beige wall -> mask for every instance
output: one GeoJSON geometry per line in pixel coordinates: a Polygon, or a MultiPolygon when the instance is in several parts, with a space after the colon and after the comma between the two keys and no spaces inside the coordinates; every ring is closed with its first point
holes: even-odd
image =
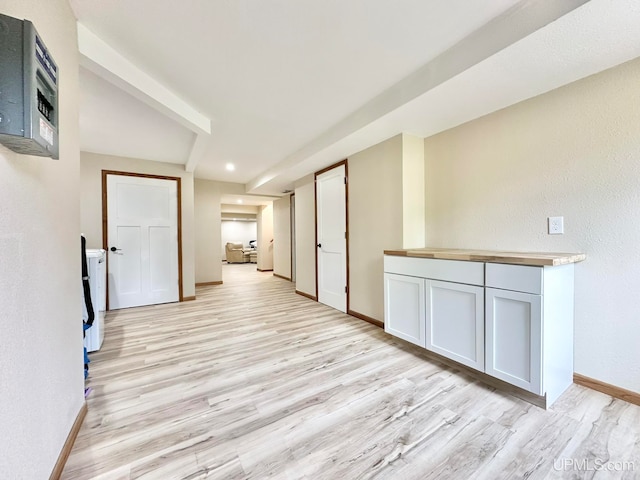
{"type": "Polygon", "coordinates": [[[635,391],[640,393],[640,325],[636,298],[640,281],[640,121],[640,63],[639,59],[480,119],[426,140],[427,241],[430,246],[550,251],[585,252],[588,260],[575,266],[575,372],[635,391]],[[547,216],[565,216],[565,234],[551,236],[546,233],[547,216]]]}
{"type": "Polygon", "coordinates": [[[251,214],[255,216],[258,213],[259,207],[254,205],[230,204],[222,204],[221,209],[222,213],[234,213],[247,214],[251,214]]]}
{"type": "Polygon", "coordinates": [[[274,273],[287,278],[291,279],[291,197],[287,195],[273,202],[273,236],[274,240],[273,259],[273,265],[274,273]]]}
{"type": "Polygon", "coordinates": [[[403,133],[402,138],[402,188],[403,202],[402,206],[403,222],[403,235],[402,248],[419,248],[425,246],[425,202],[424,151],[424,139],[403,133]]]}
{"type": "Polygon", "coordinates": [[[383,271],[383,250],[397,248],[403,245],[403,135],[398,135],[348,158],[349,189],[348,194],[349,222],[349,266],[350,310],[369,316],[378,320],[384,319],[383,271]]]}
{"type": "Polygon", "coordinates": [[[19,155],[0,145],[0,399],[0,430],[3,434],[0,440],[0,477],[10,479],[43,479],[49,477],[72,426],[84,402],[82,339],[79,198],[78,63],[76,21],[66,0],[3,0],[1,9],[3,14],[32,21],[59,66],[60,160],[19,155]]]}
{"type": "Polygon", "coordinates": [[[223,280],[221,246],[221,199],[223,194],[243,194],[245,190],[243,185],[239,184],[198,179],[194,179],[194,210],[195,232],[195,279],[196,283],[218,282],[223,280]]]}
{"type": "Polygon", "coordinates": [[[273,206],[273,204],[260,207],[257,217],[258,249],[257,260],[257,269],[263,271],[272,271],[274,267],[274,251],[273,206]]]}
{"type": "Polygon", "coordinates": [[[312,296],[316,296],[316,264],[315,219],[315,200],[314,179],[314,175],[309,175],[296,182],[295,187],[295,224],[296,242],[295,246],[296,254],[296,290],[312,296]]]}
{"type": "Polygon", "coordinates": [[[166,163],[81,152],[81,228],[87,239],[87,247],[92,248],[102,248],[102,170],[111,170],[132,173],[137,173],[177,177],[181,178],[182,241],[182,254],[183,296],[188,297],[195,295],[195,274],[194,270],[195,258],[194,227],[194,197],[193,174],[185,171],[183,165],[166,163]]]}

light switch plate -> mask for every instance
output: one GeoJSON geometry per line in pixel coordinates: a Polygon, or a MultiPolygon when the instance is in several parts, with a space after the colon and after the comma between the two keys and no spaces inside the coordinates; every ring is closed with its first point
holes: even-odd
{"type": "Polygon", "coordinates": [[[563,219],[562,215],[557,217],[548,217],[548,233],[551,235],[560,234],[564,234],[564,228],[563,219]]]}

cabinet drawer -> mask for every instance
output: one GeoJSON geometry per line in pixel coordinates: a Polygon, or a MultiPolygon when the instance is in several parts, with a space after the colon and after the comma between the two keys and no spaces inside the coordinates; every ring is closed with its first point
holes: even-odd
{"type": "Polygon", "coordinates": [[[447,281],[466,284],[484,286],[484,263],[480,262],[419,258],[384,255],[384,271],[387,273],[392,273],[436,280],[447,281]]]}
{"type": "Polygon", "coordinates": [[[486,286],[506,290],[516,291],[541,295],[543,290],[543,267],[488,263],[487,262],[486,266],[486,286]]]}

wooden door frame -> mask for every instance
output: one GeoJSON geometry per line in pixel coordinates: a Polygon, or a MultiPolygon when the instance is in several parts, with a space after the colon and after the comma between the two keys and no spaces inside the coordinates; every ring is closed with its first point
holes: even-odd
{"type": "Polygon", "coordinates": [[[298,259],[297,258],[294,251],[297,240],[294,243],[294,239],[296,239],[295,230],[295,192],[290,194],[289,202],[290,200],[290,207],[289,211],[290,225],[290,281],[295,282],[296,275],[294,275],[294,258],[298,259]]]}
{"type": "Polygon", "coordinates": [[[345,202],[346,256],[346,313],[350,312],[350,277],[349,254],[349,213],[348,190],[349,186],[348,175],[348,159],[344,159],[314,173],[314,198],[315,232],[315,259],[316,301],[319,301],[318,298],[319,289],[318,284],[318,230],[317,199],[317,177],[333,169],[344,165],[345,171],[345,202]]]}
{"type": "MultiPolygon", "coordinates": [[[[183,287],[183,275],[182,271],[183,267],[182,252],[182,222],[181,199],[181,177],[176,177],[148,174],[110,170],[102,170],[102,238],[103,248],[106,252],[107,263],[106,267],[108,272],[109,253],[108,246],[108,214],[107,175],[114,175],[154,179],[175,181],[177,189],[176,193],[177,197],[177,224],[178,274],[179,298],[179,302],[184,302],[183,287]]],[[[106,302],[107,310],[109,310],[109,290],[108,286],[109,282],[106,282],[106,302]]]]}

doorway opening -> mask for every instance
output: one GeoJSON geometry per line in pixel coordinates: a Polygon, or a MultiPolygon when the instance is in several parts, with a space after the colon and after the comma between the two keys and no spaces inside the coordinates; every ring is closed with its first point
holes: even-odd
{"type": "Polygon", "coordinates": [[[222,270],[222,279],[224,279],[227,264],[252,264],[253,268],[262,271],[273,271],[273,216],[272,197],[255,195],[223,194],[220,200],[221,224],[220,230],[222,270]]]}

